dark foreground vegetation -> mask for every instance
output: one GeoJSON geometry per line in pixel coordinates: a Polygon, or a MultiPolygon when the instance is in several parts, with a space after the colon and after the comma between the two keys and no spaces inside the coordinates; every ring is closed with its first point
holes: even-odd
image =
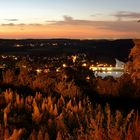
{"type": "MultiPolygon", "coordinates": [[[[131,53],[131,60],[126,65],[127,69],[125,70],[128,72],[121,77],[116,79],[111,77],[107,77],[103,79],[99,77],[95,79],[93,72],[89,71],[88,69],[79,67],[69,68],[68,67],[59,73],[55,72],[46,74],[40,74],[30,73],[27,68],[21,66],[19,71],[8,69],[1,74],[0,88],[1,92],[0,97],[0,139],[11,140],[23,140],[21,139],[34,140],[84,140],[140,140],[140,118],[139,113],[140,91],[139,68],[139,63],[135,60],[139,57],[134,57],[136,54],[134,50],[131,53]]],[[[140,45],[136,42],[138,47],[140,45]]],[[[136,49],[136,51],[140,49],[136,49]]]]}

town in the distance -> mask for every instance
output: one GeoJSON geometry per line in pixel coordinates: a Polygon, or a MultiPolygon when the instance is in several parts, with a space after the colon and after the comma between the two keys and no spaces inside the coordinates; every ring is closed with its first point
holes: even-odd
{"type": "Polygon", "coordinates": [[[1,71],[3,71],[9,68],[14,68],[14,66],[17,70],[20,66],[16,63],[23,61],[22,67],[29,69],[27,70],[37,74],[41,73],[58,72],[62,71],[64,68],[69,67],[85,67],[94,72],[98,75],[103,77],[107,75],[110,75],[116,77],[121,76],[123,73],[124,64],[127,60],[129,52],[133,45],[132,41],[131,39],[109,40],[91,40],[69,39],[26,39],[22,40],[14,39],[16,40],[4,39],[0,39],[0,65],[1,71]],[[23,62],[26,61],[25,63],[23,62]]]}

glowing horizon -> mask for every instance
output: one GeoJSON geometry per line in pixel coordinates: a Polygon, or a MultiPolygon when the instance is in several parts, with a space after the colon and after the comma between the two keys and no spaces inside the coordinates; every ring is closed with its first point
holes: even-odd
{"type": "Polygon", "coordinates": [[[60,38],[81,38],[79,39],[90,38],[140,38],[140,22],[138,22],[140,18],[140,11],[139,7],[140,5],[140,1],[134,0],[126,0],[122,1],[108,0],[108,3],[104,0],[101,3],[97,0],[77,0],[79,1],[73,0],[69,1],[61,0],[45,1],[47,0],[29,0],[31,1],[25,0],[24,1],[18,0],[6,0],[1,2],[0,7],[0,38],[60,38]]]}

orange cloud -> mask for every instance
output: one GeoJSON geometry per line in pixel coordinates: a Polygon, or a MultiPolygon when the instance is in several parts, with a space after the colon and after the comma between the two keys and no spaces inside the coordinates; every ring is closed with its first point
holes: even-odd
{"type": "Polygon", "coordinates": [[[140,25],[138,22],[134,21],[99,21],[85,20],[81,20],[73,19],[72,17],[68,16],[64,16],[64,20],[60,21],[50,21],[45,23],[47,24],[40,24],[36,23],[30,24],[26,24],[22,23],[18,24],[13,23],[3,24],[0,25],[0,38],[135,38],[140,36],[140,25]]]}

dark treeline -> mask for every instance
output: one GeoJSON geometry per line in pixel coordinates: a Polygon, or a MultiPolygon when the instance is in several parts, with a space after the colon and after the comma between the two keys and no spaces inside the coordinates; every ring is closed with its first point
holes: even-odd
{"type": "Polygon", "coordinates": [[[89,58],[90,59],[94,59],[92,60],[98,61],[115,64],[114,58],[115,59],[116,58],[122,61],[126,62],[128,57],[128,55],[130,52],[130,50],[133,46],[134,45],[132,40],[130,39],[110,40],[81,40],[59,39],[48,39],[44,40],[38,39],[32,40],[34,39],[16,40],[5,40],[1,39],[0,42],[0,53],[19,55],[23,55],[24,56],[29,55],[34,56],[38,55],[43,56],[58,56],[75,54],[80,53],[85,53],[89,58]],[[15,46],[18,44],[20,47],[15,46]]]}

